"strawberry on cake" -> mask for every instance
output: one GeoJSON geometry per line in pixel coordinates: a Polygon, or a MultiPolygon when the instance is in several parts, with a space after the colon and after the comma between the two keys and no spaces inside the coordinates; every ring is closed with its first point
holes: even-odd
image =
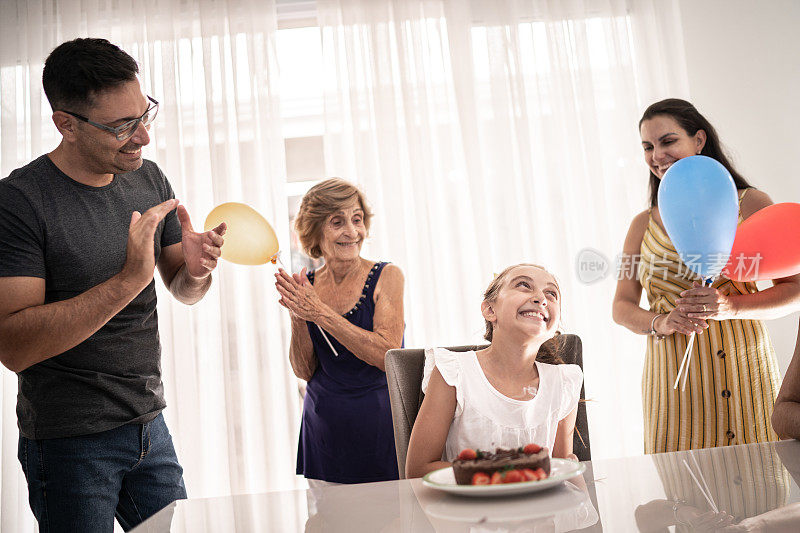
{"type": "Polygon", "coordinates": [[[494,453],[486,451],[467,449],[462,450],[457,458],[453,463],[453,470],[457,484],[462,485],[480,485],[542,480],[550,475],[550,459],[548,449],[532,443],[525,446],[514,449],[497,448],[494,453]]]}

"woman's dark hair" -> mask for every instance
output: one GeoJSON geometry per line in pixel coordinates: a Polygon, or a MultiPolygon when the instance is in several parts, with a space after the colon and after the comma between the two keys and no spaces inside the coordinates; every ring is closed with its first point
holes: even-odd
{"type": "MultiPolygon", "coordinates": [[[[670,98],[654,103],[647,108],[639,122],[640,131],[643,122],[660,115],[672,117],[686,132],[690,136],[694,136],[698,130],[704,130],[707,138],[700,155],[708,156],[716,160],[724,166],[732,176],[737,189],[744,189],[752,187],[743,176],[736,170],[723,150],[717,132],[707,119],[689,102],[681,99],[670,98]]],[[[650,170],[649,189],[650,207],[656,206],[660,179],[650,170]]]]}
{"type": "Polygon", "coordinates": [[[43,88],[53,111],[62,110],[82,113],[92,102],[94,95],[103,90],[116,87],[126,82],[135,80],[138,73],[138,66],[133,58],[123,50],[105,39],[91,38],[79,38],[61,44],[53,50],[45,61],[42,78],[43,88]]]}

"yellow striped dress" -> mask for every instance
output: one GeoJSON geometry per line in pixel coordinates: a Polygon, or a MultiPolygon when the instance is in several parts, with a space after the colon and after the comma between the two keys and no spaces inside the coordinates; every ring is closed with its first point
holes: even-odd
{"type": "MultiPolygon", "coordinates": [[[[779,374],[777,362],[767,329],[761,320],[708,320],[709,328],[696,337],[692,350],[690,368],[685,390],[672,389],[689,337],[677,332],[661,340],[648,336],[642,384],[643,395],[645,454],[777,440],[770,418],[779,388],[779,374]]],[[[680,259],[672,243],[651,215],[641,244],[638,278],[647,295],[652,312],[667,313],[676,307],[675,301],[683,290],[691,288],[693,280],[699,280],[680,259]]],[[[754,282],[736,282],[720,277],[711,286],[727,294],[748,294],[758,292],[754,282]]]]}

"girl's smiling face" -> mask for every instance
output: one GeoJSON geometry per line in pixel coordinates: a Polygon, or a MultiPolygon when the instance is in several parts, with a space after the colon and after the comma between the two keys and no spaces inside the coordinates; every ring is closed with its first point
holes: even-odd
{"type": "Polygon", "coordinates": [[[507,333],[523,333],[528,337],[544,336],[545,340],[554,336],[560,322],[561,302],[560,290],[555,279],[549,272],[535,266],[521,265],[513,268],[505,274],[500,291],[494,301],[483,301],[482,310],[485,319],[492,323],[494,335],[500,331],[507,333]]]}

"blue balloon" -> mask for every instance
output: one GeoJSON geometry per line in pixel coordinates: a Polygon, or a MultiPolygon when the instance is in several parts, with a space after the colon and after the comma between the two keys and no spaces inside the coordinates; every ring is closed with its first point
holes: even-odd
{"type": "Polygon", "coordinates": [[[690,156],[677,161],[667,170],[660,183],[658,194],[658,206],[666,231],[681,259],[686,266],[706,280],[712,279],[719,275],[727,263],[733,244],[738,222],[739,211],[737,190],[731,175],[724,166],[714,159],[706,156],[690,156]]]}

